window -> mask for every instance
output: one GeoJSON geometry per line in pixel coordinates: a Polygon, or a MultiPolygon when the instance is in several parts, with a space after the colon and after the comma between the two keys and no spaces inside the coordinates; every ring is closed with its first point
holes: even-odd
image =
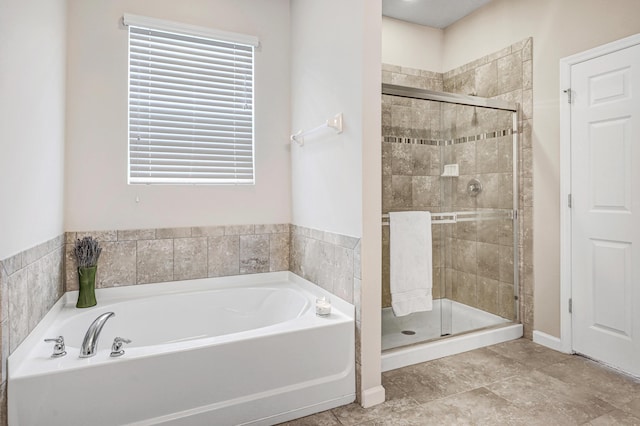
{"type": "Polygon", "coordinates": [[[147,18],[125,15],[124,22],[129,28],[129,139],[128,182],[132,184],[254,184],[253,82],[254,48],[258,43],[254,37],[219,32],[147,18]]]}

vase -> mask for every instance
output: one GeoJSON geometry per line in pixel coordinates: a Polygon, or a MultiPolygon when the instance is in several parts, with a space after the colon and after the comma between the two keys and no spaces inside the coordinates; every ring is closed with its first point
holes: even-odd
{"type": "Polygon", "coordinates": [[[85,308],[95,306],[97,303],[95,295],[95,280],[97,266],[91,267],[78,267],[79,289],[79,293],[76,308],[85,308]]]}

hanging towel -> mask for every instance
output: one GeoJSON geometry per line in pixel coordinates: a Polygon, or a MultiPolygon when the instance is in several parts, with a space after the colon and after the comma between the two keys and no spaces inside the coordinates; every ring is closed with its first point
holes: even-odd
{"type": "Polygon", "coordinates": [[[404,316],[414,312],[432,310],[432,247],[431,212],[412,211],[410,212],[390,212],[390,286],[393,312],[397,316],[404,316]]]}

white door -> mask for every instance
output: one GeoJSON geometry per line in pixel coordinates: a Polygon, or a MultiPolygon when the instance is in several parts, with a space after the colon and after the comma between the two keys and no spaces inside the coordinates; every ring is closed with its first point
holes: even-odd
{"type": "Polygon", "coordinates": [[[572,250],[572,326],[573,350],[636,375],[640,375],[640,44],[573,65],[571,69],[571,85],[573,101],[571,108],[571,132],[572,250]]]}

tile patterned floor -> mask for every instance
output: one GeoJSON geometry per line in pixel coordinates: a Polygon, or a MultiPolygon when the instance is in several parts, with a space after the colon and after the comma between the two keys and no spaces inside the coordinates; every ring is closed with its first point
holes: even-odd
{"type": "Polygon", "coordinates": [[[558,353],[524,339],[520,339],[384,373],[383,380],[387,398],[385,403],[368,409],[352,404],[286,423],[287,426],[315,426],[458,425],[640,425],[640,380],[634,379],[581,357],[558,353]]]}

